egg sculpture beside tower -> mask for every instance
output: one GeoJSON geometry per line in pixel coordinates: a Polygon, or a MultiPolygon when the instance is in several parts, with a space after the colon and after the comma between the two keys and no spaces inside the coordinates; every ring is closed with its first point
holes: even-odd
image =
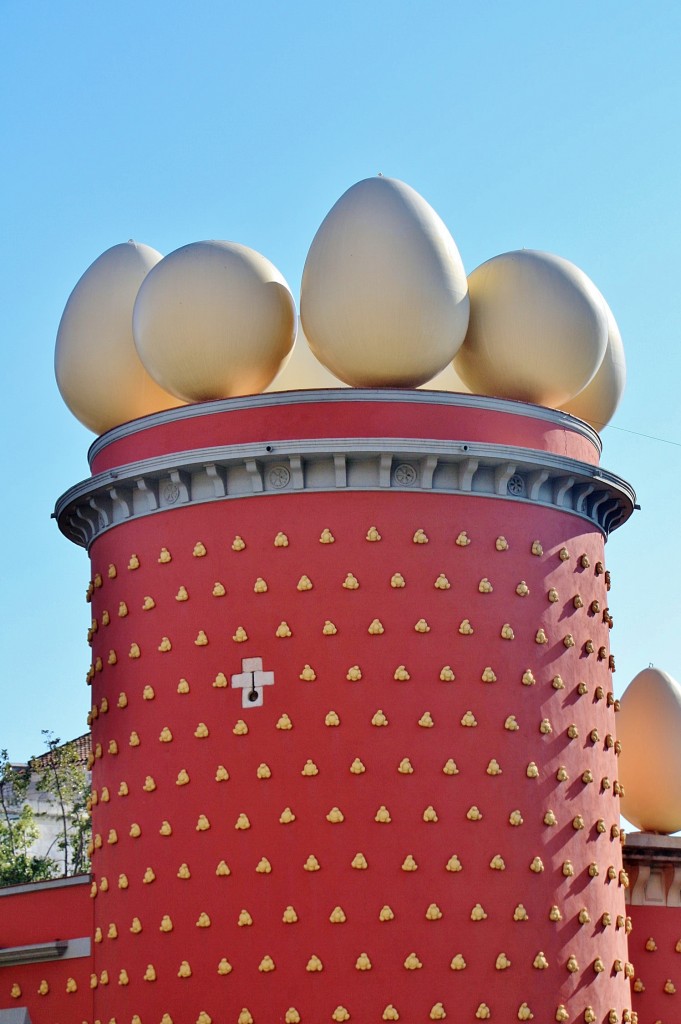
{"type": "Polygon", "coordinates": [[[681,687],[675,679],[661,669],[651,666],[638,673],[623,693],[618,726],[618,736],[622,741],[621,778],[624,789],[622,800],[622,813],[642,831],[666,834],[681,830],[681,687]]]}

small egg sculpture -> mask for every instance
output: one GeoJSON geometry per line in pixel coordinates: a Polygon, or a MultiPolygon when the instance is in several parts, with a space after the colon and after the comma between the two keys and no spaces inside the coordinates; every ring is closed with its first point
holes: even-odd
{"type": "Polygon", "coordinates": [[[608,336],[606,350],[601,363],[595,375],[588,385],[572,399],[560,407],[565,411],[586,421],[598,431],[602,430],[612,418],[621,400],[626,382],[626,364],[621,335],[613,314],[605,299],[601,297],[607,320],[608,336]]]}
{"type": "Polygon", "coordinates": [[[412,387],[426,383],[450,363],[463,340],[468,323],[469,309],[466,279],[459,252],[446,226],[425,200],[409,186],[398,180],[380,176],[357,182],[337,202],[322,223],[310,247],[303,274],[300,304],[304,330],[313,353],[332,374],[354,387],[412,387]]]}
{"type": "Polygon", "coordinates": [[[143,366],[135,347],[131,326],[131,316],[138,289],[149,272],[162,258],[161,254],[148,246],[130,241],[112,247],[99,256],[83,274],[69,297],[58,328],[55,353],[55,372],[60,393],[71,412],[89,429],[99,434],[132,419],[164,409],[174,408],[183,403],[155,382],[143,366]]]}
{"type": "Polygon", "coordinates": [[[470,321],[465,340],[454,360],[454,368],[472,391],[554,407],[562,406],[584,389],[594,377],[604,358],[608,339],[608,323],[602,296],[587,276],[575,265],[556,255],[530,250],[522,250],[498,255],[475,269],[469,277],[470,321]]]}
{"type": "Polygon", "coordinates": [[[195,402],[261,392],[274,378],[293,345],[296,333],[295,302],[283,277],[270,261],[249,247],[226,241],[200,241],[180,248],[161,260],[139,290],[133,312],[133,333],[139,357],[150,375],[166,390],[179,397],[195,402]]]}
{"type": "Polygon", "coordinates": [[[617,726],[618,738],[622,744],[619,773],[624,792],[621,798],[622,813],[637,827],[646,832],[671,833],[681,829],[681,746],[678,741],[681,725],[681,685],[667,673],[657,668],[649,667],[640,672],[632,681],[623,694],[617,726]]]}

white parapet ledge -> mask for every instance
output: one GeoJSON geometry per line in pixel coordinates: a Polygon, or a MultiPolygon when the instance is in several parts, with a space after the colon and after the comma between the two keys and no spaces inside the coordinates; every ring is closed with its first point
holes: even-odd
{"type": "Polygon", "coordinates": [[[4,967],[24,965],[33,963],[89,957],[91,952],[91,945],[89,937],[64,940],[56,940],[49,942],[10,947],[0,947],[0,968],[4,967]]]}
{"type": "Polygon", "coordinates": [[[637,854],[652,850],[662,855],[666,852],[671,859],[681,858],[681,835],[671,835],[643,832],[627,833],[624,851],[625,855],[631,851],[637,854]]]}
{"type": "Polygon", "coordinates": [[[48,880],[40,882],[24,883],[8,886],[0,887],[0,900],[4,897],[16,895],[22,895],[40,891],[84,885],[90,885],[92,880],[91,875],[87,874],[71,876],[48,880]]]}
{"type": "Polygon", "coordinates": [[[12,1007],[14,1008],[0,1009],[0,1024],[32,1024],[30,1014],[27,1007],[12,1007]]]}

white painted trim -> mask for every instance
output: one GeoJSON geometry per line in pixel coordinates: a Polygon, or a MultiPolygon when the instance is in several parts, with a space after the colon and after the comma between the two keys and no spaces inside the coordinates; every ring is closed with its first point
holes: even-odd
{"type": "Polygon", "coordinates": [[[32,1024],[30,1014],[27,1007],[11,1007],[13,1008],[0,1009],[0,1024],[32,1024]]]}
{"type": "Polygon", "coordinates": [[[79,875],[53,879],[41,882],[16,884],[12,886],[0,887],[0,898],[8,896],[25,894],[50,889],[64,888],[82,885],[90,885],[92,880],[92,876],[88,874],[79,875]]]}
{"type": "Polygon", "coordinates": [[[89,937],[79,938],[11,947],[0,947],[0,968],[43,962],[89,957],[91,953],[91,943],[89,937]]]}

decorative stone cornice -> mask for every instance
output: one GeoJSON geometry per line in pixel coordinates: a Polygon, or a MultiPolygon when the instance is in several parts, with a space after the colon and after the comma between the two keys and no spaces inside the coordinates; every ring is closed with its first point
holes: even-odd
{"type": "Polygon", "coordinates": [[[121,523],[170,509],[216,501],[289,493],[369,490],[470,495],[538,505],[574,514],[596,525],[606,536],[630,517],[635,505],[635,493],[624,480],[596,466],[548,452],[501,444],[416,438],[357,437],[292,440],[219,446],[169,454],[122,466],[96,475],[70,489],[57,502],[54,515],[62,532],[77,545],[88,548],[99,535],[121,523]]]}
{"type": "Polygon", "coordinates": [[[625,897],[627,904],[638,906],[654,906],[681,907],[681,837],[638,832],[627,835],[626,843],[623,849],[623,861],[630,878],[630,886],[626,892],[625,897]]]}

